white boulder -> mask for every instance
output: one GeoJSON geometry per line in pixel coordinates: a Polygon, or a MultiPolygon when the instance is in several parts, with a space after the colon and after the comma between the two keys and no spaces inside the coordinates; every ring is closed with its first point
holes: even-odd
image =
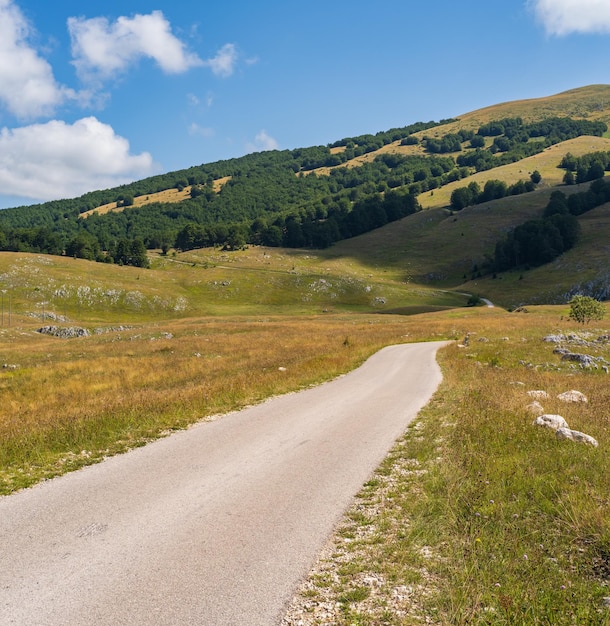
{"type": "Polygon", "coordinates": [[[562,416],[558,415],[548,414],[538,416],[533,422],[533,425],[546,427],[552,429],[556,431],[559,429],[565,429],[569,430],[569,427],[566,421],[562,416]]]}
{"type": "Polygon", "coordinates": [[[556,430],[556,435],[557,439],[564,440],[564,439],[576,442],[583,443],[590,445],[594,447],[598,447],[598,443],[596,439],[584,433],[566,428],[560,428],[556,430]]]}
{"type": "Polygon", "coordinates": [[[582,393],[576,390],[572,390],[564,392],[558,395],[558,399],[564,402],[581,403],[587,403],[588,401],[587,397],[582,393]]]}

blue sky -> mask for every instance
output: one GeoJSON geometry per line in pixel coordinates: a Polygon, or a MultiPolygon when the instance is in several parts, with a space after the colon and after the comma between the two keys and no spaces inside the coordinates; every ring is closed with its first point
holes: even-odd
{"type": "Polygon", "coordinates": [[[380,131],[417,122],[453,117],[498,102],[549,95],[584,85],[610,82],[610,0],[378,0],[311,0],[305,4],[273,0],[176,1],[158,0],[89,1],[0,0],[0,208],[80,195],[89,190],[106,188],[155,174],[268,149],[288,149],[329,143],[344,137],[380,131]]]}

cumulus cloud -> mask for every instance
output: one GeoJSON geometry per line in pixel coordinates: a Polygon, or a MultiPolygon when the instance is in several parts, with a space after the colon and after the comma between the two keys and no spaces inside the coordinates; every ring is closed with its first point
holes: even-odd
{"type": "Polygon", "coordinates": [[[212,72],[216,75],[224,78],[232,75],[239,56],[235,44],[227,43],[217,52],[216,56],[203,62],[205,65],[211,68],[212,72]]]}
{"type": "Polygon", "coordinates": [[[32,33],[32,28],[18,7],[10,0],[0,0],[0,101],[9,112],[21,119],[30,119],[50,114],[67,99],[75,97],[74,92],[58,84],[55,79],[50,64],[27,42],[32,33]]]}
{"type": "Polygon", "coordinates": [[[3,128],[0,132],[0,187],[3,193],[36,200],[47,200],[74,197],[91,190],[114,187],[150,175],[153,171],[152,157],[147,152],[137,155],[130,154],[129,142],[125,138],[118,136],[110,126],[102,123],[94,117],[86,117],[70,125],[60,120],[13,129],[3,128]]]}
{"type": "Polygon", "coordinates": [[[544,26],[548,34],[561,36],[573,33],[610,33],[610,2],[606,0],[530,0],[530,5],[538,18],[544,26]]]}
{"type": "Polygon", "coordinates": [[[257,152],[271,150],[277,150],[279,147],[279,143],[263,129],[256,135],[254,143],[249,143],[246,147],[249,152],[257,152]]]}
{"type": "Polygon", "coordinates": [[[89,19],[72,17],[68,19],[68,27],[72,42],[72,51],[75,65],[80,76],[84,78],[98,77],[107,79],[123,71],[142,58],[152,58],[165,73],[175,74],[182,73],[193,67],[202,65],[203,61],[195,54],[187,51],[185,44],[172,34],[170,24],[159,10],[147,15],[138,14],[131,18],[121,16],[113,23],[102,17],[89,19]]]}

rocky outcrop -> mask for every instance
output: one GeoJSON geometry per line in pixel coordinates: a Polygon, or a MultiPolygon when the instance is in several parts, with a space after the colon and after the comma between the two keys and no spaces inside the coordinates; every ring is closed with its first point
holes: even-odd
{"type": "Polygon", "coordinates": [[[38,329],[39,333],[53,336],[61,338],[68,338],[85,337],[90,336],[90,332],[86,329],[81,327],[67,327],[49,326],[45,326],[38,329]]]}

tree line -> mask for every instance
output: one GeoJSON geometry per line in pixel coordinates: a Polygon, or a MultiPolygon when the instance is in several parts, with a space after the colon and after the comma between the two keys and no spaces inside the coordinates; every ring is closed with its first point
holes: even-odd
{"type": "MultiPolygon", "coordinates": [[[[472,148],[455,158],[440,151],[417,155],[384,153],[358,167],[333,168],[329,175],[319,175],[309,169],[333,156],[331,148],[345,147],[345,151],[376,149],[393,141],[410,142],[419,140],[412,134],[437,126],[435,122],[420,123],[371,135],[347,138],[326,146],[262,152],[156,176],[112,189],[91,192],[80,197],[0,211],[0,249],[62,254],[101,261],[135,264],[145,263],[145,249],[187,249],[192,246],[220,245],[231,248],[250,243],[278,246],[322,248],[342,239],[361,234],[418,210],[417,196],[468,176],[479,168],[486,169],[502,164],[504,158],[517,159],[541,142],[535,141],[523,142],[524,137],[538,137],[544,131],[543,142],[578,133],[599,134],[606,126],[591,122],[557,119],[526,125],[518,118],[508,118],[479,127],[478,131],[460,131],[444,136],[447,142],[468,143],[472,148]],[[137,207],[133,205],[134,198],[172,188],[182,189],[191,185],[191,197],[179,203],[153,203],[137,207]],[[493,145],[485,149],[485,138],[490,136],[497,140],[505,138],[521,146],[520,151],[494,152],[493,145]],[[80,217],[85,211],[113,202],[127,208],[123,211],[80,217]],[[214,189],[214,180],[230,178],[219,192],[214,189]]],[[[498,181],[488,181],[482,190],[472,183],[456,196],[453,208],[530,190],[532,181],[526,181],[507,186],[498,181]]],[[[576,176],[600,162],[600,157],[590,162],[569,160],[564,166],[575,167],[576,176]]],[[[602,167],[609,165],[607,154],[602,167]]]]}
{"type": "Polygon", "coordinates": [[[520,267],[534,267],[550,262],[573,247],[578,240],[581,227],[576,217],[610,201],[610,184],[601,178],[592,183],[587,191],[566,196],[562,191],[553,191],[541,219],[530,220],[510,231],[505,238],[496,244],[493,266],[495,271],[503,271],[520,267]]]}
{"type": "Polygon", "coordinates": [[[482,191],[477,182],[473,181],[468,186],[456,188],[452,193],[450,199],[450,208],[455,211],[459,211],[469,206],[503,198],[507,196],[518,195],[534,191],[541,178],[539,171],[535,171],[531,174],[529,182],[521,180],[509,186],[506,182],[498,180],[487,180],[482,191]]]}

